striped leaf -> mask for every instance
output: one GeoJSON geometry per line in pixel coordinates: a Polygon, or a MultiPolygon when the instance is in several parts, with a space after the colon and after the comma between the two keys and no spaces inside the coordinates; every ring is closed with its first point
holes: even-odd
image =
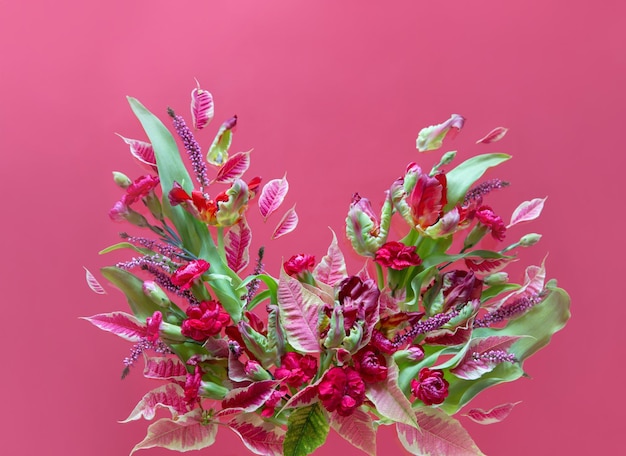
{"type": "Polygon", "coordinates": [[[219,169],[214,182],[223,183],[231,183],[237,179],[241,178],[248,169],[250,165],[250,151],[246,152],[238,152],[228,159],[219,169]]]}
{"type": "Polygon", "coordinates": [[[84,267],[86,274],[86,280],[88,285],[91,290],[98,294],[106,294],[106,291],[89,270],[85,267],[84,267]]]}
{"type": "Polygon", "coordinates": [[[280,222],[279,222],[272,235],[272,239],[277,239],[293,231],[297,227],[299,219],[297,214],[295,211],[295,205],[286,212],[280,222]]]}
{"type": "Polygon", "coordinates": [[[169,383],[152,390],[145,395],[125,420],[120,423],[125,423],[142,418],[148,420],[152,420],[155,416],[158,408],[165,408],[169,410],[175,419],[179,415],[187,413],[189,409],[184,398],[185,393],[182,387],[174,383],[169,383]]]}
{"type": "Polygon", "coordinates": [[[504,127],[497,127],[475,142],[477,144],[481,143],[485,144],[489,144],[501,140],[507,133],[508,129],[504,127]]]}
{"type": "Polygon", "coordinates": [[[212,94],[209,92],[200,88],[199,82],[196,79],[197,87],[192,90],[191,95],[191,112],[194,128],[199,130],[208,125],[214,116],[214,104],[212,94]]]}
{"type": "Polygon", "coordinates": [[[146,335],[146,328],[135,316],[122,312],[111,312],[113,313],[100,314],[89,317],[80,317],[83,319],[87,320],[95,326],[105,331],[110,332],[119,336],[126,340],[133,342],[139,342],[141,338],[146,335]]]}
{"type": "Polygon", "coordinates": [[[274,179],[265,184],[262,188],[258,203],[261,214],[266,219],[276,210],[278,209],[283,202],[286,195],[289,189],[289,184],[285,176],[281,179],[274,179]]]}
{"type": "Polygon", "coordinates": [[[497,406],[487,411],[480,409],[471,409],[463,416],[466,416],[476,423],[485,425],[499,422],[505,419],[511,412],[514,406],[521,402],[517,402],[515,403],[508,403],[497,406]]]}
{"type": "Polygon", "coordinates": [[[318,403],[315,403],[310,406],[297,409],[290,414],[288,421],[288,427],[283,446],[284,456],[306,456],[310,454],[325,442],[330,428],[329,424],[324,412],[318,403]]]}
{"type": "Polygon", "coordinates": [[[283,443],[285,432],[282,428],[275,424],[264,420],[256,414],[252,413],[246,413],[244,414],[239,414],[227,423],[232,430],[237,433],[246,447],[251,451],[256,454],[267,456],[282,456],[283,443]]]}
{"type": "Polygon", "coordinates": [[[224,247],[228,265],[234,272],[239,272],[245,268],[249,263],[249,250],[252,240],[252,233],[246,220],[245,217],[241,217],[238,223],[230,228],[225,237],[225,242],[224,247]]]}

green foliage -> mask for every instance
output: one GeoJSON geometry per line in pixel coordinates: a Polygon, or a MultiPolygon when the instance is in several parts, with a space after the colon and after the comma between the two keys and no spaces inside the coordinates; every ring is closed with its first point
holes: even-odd
{"type": "Polygon", "coordinates": [[[287,423],[288,427],[283,446],[284,452],[284,456],[305,456],[310,454],[316,449],[324,443],[328,435],[330,426],[328,421],[324,412],[318,402],[309,406],[296,409],[290,415],[287,423]]]}

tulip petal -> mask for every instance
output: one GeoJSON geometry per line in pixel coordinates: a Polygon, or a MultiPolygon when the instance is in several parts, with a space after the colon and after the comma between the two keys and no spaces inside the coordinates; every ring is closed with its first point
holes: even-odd
{"type": "Polygon", "coordinates": [[[446,121],[440,124],[427,127],[420,131],[416,143],[418,151],[422,152],[439,149],[442,145],[444,139],[449,131],[453,137],[457,134],[463,126],[465,119],[461,116],[457,114],[452,114],[452,116],[446,121]]]}
{"type": "Polygon", "coordinates": [[[489,144],[501,140],[507,133],[508,129],[504,127],[496,127],[482,138],[476,141],[476,144],[482,143],[485,144],[489,144]]]}
{"type": "Polygon", "coordinates": [[[237,121],[237,116],[233,116],[233,117],[225,121],[221,126],[207,154],[207,162],[213,165],[219,166],[226,162],[228,158],[228,150],[232,142],[232,133],[237,121]]]}

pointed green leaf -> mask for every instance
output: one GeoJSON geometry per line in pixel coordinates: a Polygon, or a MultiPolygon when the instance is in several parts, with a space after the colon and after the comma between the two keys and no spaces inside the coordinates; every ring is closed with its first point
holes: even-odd
{"type": "Polygon", "coordinates": [[[328,435],[330,426],[324,412],[318,403],[315,403],[310,406],[297,409],[292,412],[288,420],[288,429],[285,437],[283,446],[284,450],[284,456],[306,456],[310,454],[324,443],[328,435]]]}
{"type": "Polygon", "coordinates": [[[143,281],[127,271],[114,267],[106,267],[101,269],[103,275],[126,295],[129,304],[134,315],[141,321],[145,323],[146,318],[151,317],[155,311],[163,310],[148,297],[144,293],[142,289],[143,281]]]}

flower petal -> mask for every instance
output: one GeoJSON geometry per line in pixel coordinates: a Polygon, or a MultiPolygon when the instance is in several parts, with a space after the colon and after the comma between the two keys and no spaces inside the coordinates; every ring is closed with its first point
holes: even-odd
{"type": "Polygon", "coordinates": [[[507,128],[503,127],[496,127],[482,138],[476,141],[476,144],[482,143],[485,144],[489,144],[500,140],[504,137],[508,130],[507,128]]]}

